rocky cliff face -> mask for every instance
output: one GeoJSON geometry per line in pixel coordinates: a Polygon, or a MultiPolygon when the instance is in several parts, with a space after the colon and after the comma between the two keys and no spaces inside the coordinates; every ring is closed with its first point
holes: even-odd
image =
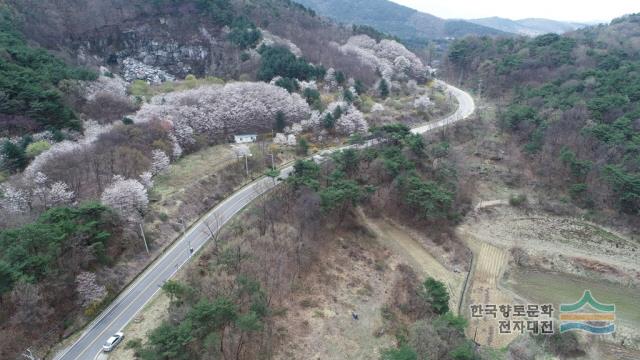
{"type": "MultiPolygon", "coordinates": [[[[259,57],[254,52],[248,61],[243,51],[228,41],[228,29],[216,17],[217,12],[206,12],[197,5],[199,0],[1,0],[15,8],[23,34],[29,39],[77,64],[95,66],[108,65],[112,72],[126,73],[122,63],[128,58],[155,68],[151,73],[161,70],[179,79],[191,73],[199,77],[207,75],[237,80],[243,73],[254,79],[259,57]]],[[[331,44],[343,44],[353,33],[350,27],[343,27],[317,16],[313,12],[290,0],[229,0],[234,17],[244,16],[262,29],[265,42],[285,45],[297,55],[302,55],[309,61],[338,69],[369,84],[375,82],[376,74],[368,69],[363,70],[358,61],[331,44]]],[[[214,3],[225,0],[210,0],[214,3]]]]}
{"type": "Polygon", "coordinates": [[[238,59],[240,51],[225,41],[226,35],[224,29],[198,10],[194,2],[170,3],[166,5],[155,5],[153,1],[143,0],[8,0],[9,4],[19,12],[23,31],[27,37],[79,64],[88,65],[107,65],[118,68],[129,58],[166,71],[175,77],[183,77],[188,74],[203,75],[227,75],[238,71],[238,59]]]}

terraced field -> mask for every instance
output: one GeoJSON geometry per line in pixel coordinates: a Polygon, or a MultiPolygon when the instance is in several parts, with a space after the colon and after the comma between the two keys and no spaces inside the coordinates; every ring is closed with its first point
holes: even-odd
{"type": "MultiPolygon", "coordinates": [[[[514,304],[514,298],[508,293],[499,288],[499,281],[508,264],[509,255],[506,250],[478,240],[470,234],[466,234],[467,244],[474,253],[474,265],[471,272],[464,305],[477,304],[514,304]]],[[[467,331],[467,335],[478,343],[496,348],[500,348],[509,344],[518,335],[512,334],[499,334],[498,325],[498,320],[490,318],[471,319],[469,307],[464,306],[465,315],[470,321],[467,331]]]]}

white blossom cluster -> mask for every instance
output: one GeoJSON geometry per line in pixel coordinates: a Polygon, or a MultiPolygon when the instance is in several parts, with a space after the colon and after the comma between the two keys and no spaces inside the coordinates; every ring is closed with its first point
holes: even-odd
{"type": "Polygon", "coordinates": [[[273,143],[277,145],[295,146],[297,142],[296,135],[292,134],[287,135],[282,133],[277,133],[274,138],[273,143]]]}
{"type": "Polygon", "coordinates": [[[329,68],[326,72],[324,79],[324,90],[326,91],[330,91],[335,90],[338,86],[338,82],[336,76],[336,72],[334,68],[329,68]]]}
{"type": "Polygon", "coordinates": [[[136,121],[149,121],[155,119],[170,120],[173,125],[173,132],[180,145],[187,145],[194,142],[194,136],[199,134],[218,139],[230,134],[239,133],[268,131],[272,129],[277,113],[282,111],[288,123],[299,123],[303,120],[308,118],[310,111],[309,104],[298,94],[290,94],[283,88],[263,83],[238,82],[221,86],[206,86],[191,90],[163,95],[152,99],[151,104],[145,104],[136,116],[136,121]]]}
{"type": "Polygon", "coordinates": [[[79,301],[81,306],[85,307],[91,304],[99,301],[103,299],[107,295],[107,291],[104,285],[98,285],[96,274],[91,272],[85,272],[80,272],[76,277],[76,290],[79,296],[79,301]]]}
{"type": "Polygon", "coordinates": [[[294,124],[290,125],[292,126],[287,126],[284,130],[285,134],[290,134],[297,135],[303,132],[304,130],[302,124],[298,123],[294,124]]]}
{"type": "Polygon", "coordinates": [[[385,109],[383,105],[379,103],[376,103],[372,106],[371,111],[372,112],[383,112],[385,109]]]}
{"type": "Polygon", "coordinates": [[[28,211],[29,203],[29,197],[27,193],[23,190],[15,187],[9,184],[3,184],[0,189],[2,196],[2,200],[0,201],[0,205],[2,209],[11,213],[23,213],[28,211]]]}
{"type": "Polygon", "coordinates": [[[300,58],[303,54],[299,47],[289,40],[275,35],[268,31],[261,28],[260,30],[262,34],[262,39],[260,43],[255,47],[259,49],[262,45],[269,46],[275,46],[273,45],[285,47],[291,51],[295,55],[300,58]]]}
{"type": "Polygon", "coordinates": [[[425,66],[415,54],[408,50],[401,44],[393,40],[383,40],[378,43],[373,39],[365,35],[358,35],[352,37],[343,45],[340,48],[343,53],[352,55],[358,57],[363,64],[379,71],[385,79],[389,81],[392,79],[405,80],[408,78],[412,78],[420,80],[424,79],[431,70],[429,67],[425,66]]]}
{"type": "Polygon", "coordinates": [[[29,185],[19,187],[9,184],[2,185],[2,198],[0,201],[0,207],[4,210],[11,213],[25,213],[35,206],[46,210],[52,207],[71,204],[75,198],[75,193],[71,191],[66,183],[59,181],[55,182],[51,182],[45,174],[41,172],[36,172],[31,178],[24,178],[29,185]]]}
{"type": "Polygon", "coordinates": [[[426,94],[415,99],[413,105],[416,110],[420,112],[426,112],[433,104],[429,97],[426,94]]]}
{"type": "Polygon", "coordinates": [[[32,182],[34,186],[32,193],[32,199],[37,198],[45,209],[54,206],[62,205],[71,203],[73,200],[75,195],[73,191],[69,190],[68,186],[66,183],[58,181],[48,186],[49,180],[47,176],[43,172],[38,172],[32,182]]]}
{"type": "MultiPolygon", "coordinates": [[[[83,82],[84,87],[82,96],[89,101],[94,101],[99,94],[109,94],[123,98],[128,97],[127,92],[127,83],[119,75],[114,75],[113,77],[101,76],[96,81],[91,81],[83,82]]],[[[103,67],[100,70],[103,74],[109,70],[103,67]]]]}
{"type": "Polygon", "coordinates": [[[313,131],[322,129],[323,125],[323,119],[329,114],[333,114],[338,106],[342,109],[342,114],[339,119],[336,120],[335,127],[336,132],[342,135],[350,135],[354,133],[364,133],[368,132],[368,124],[363,115],[354,105],[341,101],[330,103],[324,112],[314,111],[309,119],[302,122],[301,125],[304,130],[309,130],[313,131]]]}
{"type": "Polygon", "coordinates": [[[318,90],[318,86],[315,80],[311,80],[307,81],[299,81],[300,89],[302,93],[305,89],[318,90]]]}
{"type": "Polygon", "coordinates": [[[170,159],[163,150],[156,149],[152,151],[152,161],[151,172],[154,176],[162,173],[169,167],[170,163],[170,159]]]}
{"type": "Polygon", "coordinates": [[[139,176],[140,178],[140,183],[148,190],[152,188],[154,186],[153,175],[150,171],[146,171],[148,172],[144,172],[139,176]]]}
{"type": "Polygon", "coordinates": [[[147,209],[149,201],[148,199],[147,190],[143,184],[134,179],[125,179],[120,176],[115,176],[113,181],[103,192],[101,196],[101,202],[105,205],[115,210],[122,218],[132,222],[140,221],[147,209]]]}

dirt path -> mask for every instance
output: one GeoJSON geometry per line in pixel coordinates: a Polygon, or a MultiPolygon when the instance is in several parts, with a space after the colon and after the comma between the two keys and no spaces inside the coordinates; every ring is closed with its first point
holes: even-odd
{"type": "Polygon", "coordinates": [[[384,219],[373,219],[367,216],[361,211],[359,211],[363,221],[376,235],[380,243],[390,249],[402,259],[410,264],[414,270],[418,271],[424,277],[432,277],[446,284],[449,290],[450,296],[450,300],[449,305],[453,312],[457,312],[461,292],[464,280],[464,274],[455,273],[444,266],[432,255],[427,250],[419,241],[415,239],[408,233],[388,220],[384,219]]]}
{"type": "Polygon", "coordinates": [[[467,331],[467,336],[473,339],[478,343],[496,348],[507,346],[518,335],[510,334],[499,334],[498,327],[498,320],[486,318],[478,319],[470,319],[469,309],[468,305],[473,304],[514,304],[514,298],[499,288],[499,281],[507,267],[509,256],[506,250],[481,241],[476,238],[471,234],[466,232],[461,232],[460,234],[474,254],[474,263],[466,295],[466,303],[463,307],[463,313],[470,321],[467,331]]]}

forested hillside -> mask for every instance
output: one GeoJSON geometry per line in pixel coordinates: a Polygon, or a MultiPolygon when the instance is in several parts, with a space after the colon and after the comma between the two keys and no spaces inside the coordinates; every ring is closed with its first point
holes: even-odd
{"type": "Polygon", "coordinates": [[[530,39],[513,39],[467,38],[459,40],[451,47],[448,57],[450,76],[474,88],[481,86],[484,95],[505,100],[508,106],[499,106],[501,126],[520,141],[526,154],[533,160],[532,168],[544,183],[564,190],[568,197],[580,206],[591,209],[615,208],[623,213],[637,216],[640,211],[640,15],[636,14],[616,19],[608,25],[587,28],[565,36],[549,34],[530,39]]]}
{"type": "Polygon", "coordinates": [[[428,97],[437,92],[441,104],[444,97],[440,92],[421,87],[432,77],[432,70],[401,44],[372,29],[340,26],[289,0],[112,0],[16,1],[0,2],[0,244],[6,250],[0,254],[0,358],[15,358],[29,346],[40,354],[93,319],[134,277],[180,235],[184,228],[243,184],[266,171],[267,166],[308,155],[309,148],[339,143],[352,135],[362,136],[370,129],[365,114],[384,107],[379,103],[394,95],[409,104],[421,98],[420,106],[409,106],[419,119],[427,118],[435,105],[428,97]],[[246,163],[246,170],[233,161],[232,148],[220,146],[239,133],[260,133],[262,145],[246,163]],[[230,157],[211,156],[212,169],[193,180],[194,168],[172,177],[168,173],[171,164],[192,162],[196,153],[212,153],[221,149],[230,157]],[[184,188],[165,190],[176,182],[184,182],[184,188]]]}
{"type": "MultiPolygon", "coordinates": [[[[10,10],[0,4],[0,65],[0,130],[3,136],[12,136],[45,129],[81,128],[79,122],[72,110],[62,99],[62,95],[56,87],[65,79],[91,80],[96,78],[96,74],[90,71],[69,66],[42,49],[34,48],[27,45],[27,41],[22,34],[17,31],[15,21],[10,10]]],[[[15,164],[18,168],[21,164],[15,164]]]]}

